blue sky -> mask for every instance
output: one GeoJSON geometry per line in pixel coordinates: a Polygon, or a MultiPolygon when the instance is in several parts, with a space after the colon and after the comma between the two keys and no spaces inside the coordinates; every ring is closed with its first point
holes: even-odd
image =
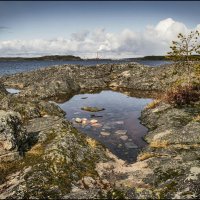
{"type": "MultiPolygon", "coordinates": [[[[81,2],[54,1],[12,2],[0,1],[0,56],[24,54],[24,55],[39,54],[63,54],[70,53],[83,55],[84,51],[88,54],[98,50],[110,52],[110,56],[125,56],[127,54],[135,56],[137,55],[158,54],[161,48],[156,42],[155,47],[159,49],[151,51],[146,47],[146,51],[139,50],[141,45],[146,42],[152,45],[154,41],[149,41],[147,37],[143,38],[139,37],[148,33],[151,38],[152,31],[156,31],[158,38],[154,38],[155,40],[159,39],[163,41],[158,31],[162,31],[161,29],[157,30],[156,27],[162,20],[164,24],[159,27],[167,25],[169,29],[167,34],[168,40],[173,39],[174,35],[168,32],[174,30],[175,23],[180,23],[187,28],[185,29],[178,24],[178,30],[185,31],[191,29],[195,29],[200,23],[200,2],[196,1],[185,1],[181,2],[167,1],[148,1],[144,2],[138,1],[109,1],[81,2]],[[125,44],[127,41],[136,48],[135,49],[125,44]],[[58,48],[63,44],[67,48],[58,48]],[[35,44],[39,45],[38,50],[35,44]],[[22,46],[17,48],[15,45],[22,46]],[[48,45],[52,47],[47,49],[48,45]],[[119,40],[124,37],[123,41],[119,40]],[[171,34],[171,38],[169,38],[169,34],[171,34]],[[140,40],[140,45],[137,41],[140,40]]],[[[167,44],[163,49],[160,54],[165,53],[167,44]]]]}

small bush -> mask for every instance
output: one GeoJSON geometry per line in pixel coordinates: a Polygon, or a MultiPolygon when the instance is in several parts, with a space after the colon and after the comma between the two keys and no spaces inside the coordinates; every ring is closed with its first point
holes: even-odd
{"type": "Polygon", "coordinates": [[[174,88],[169,89],[164,96],[164,101],[166,101],[166,102],[176,106],[181,106],[191,104],[191,103],[199,100],[200,98],[200,94],[197,87],[195,86],[182,86],[180,85],[174,88]]]}

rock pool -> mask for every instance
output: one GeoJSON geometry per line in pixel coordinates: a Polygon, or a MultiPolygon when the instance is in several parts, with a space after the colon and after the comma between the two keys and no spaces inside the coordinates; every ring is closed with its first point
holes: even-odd
{"type": "Polygon", "coordinates": [[[141,110],[149,103],[153,100],[150,98],[140,98],[136,97],[128,96],[122,93],[109,90],[106,90],[99,93],[94,93],[90,94],[88,93],[75,95],[69,100],[58,105],[67,113],[66,118],[73,123],[76,128],[82,132],[99,141],[107,147],[112,152],[121,159],[125,160],[130,163],[135,161],[138,153],[147,143],[143,140],[143,136],[147,133],[147,128],[140,124],[139,118],[141,114],[141,110]],[[105,108],[101,111],[95,112],[90,112],[82,109],[80,109],[87,106],[101,108],[105,108]]]}

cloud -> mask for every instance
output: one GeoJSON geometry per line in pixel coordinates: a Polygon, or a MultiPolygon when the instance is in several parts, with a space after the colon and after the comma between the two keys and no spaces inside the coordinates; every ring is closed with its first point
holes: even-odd
{"type": "MultiPolygon", "coordinates": [[[[68,39],[61,37],[55,39],[49,40],[38,39],[30,40],[18,40],[0,41],[0,56],[13,56],[17,55],[28,56],[32,55],[37,56],[41,55],[64,54],[70,54],[77,55],[83,57],[95,57],[98,50],[100,53],[100,57],[105,58],[111,58],[134,57],[146,55],[162,55],[169,51],[169,47],[172,40],[175,40],[179,32],[186,34],[191,30],[186,27],[183,23],[175,21],[170,18],[161,21],[155,26],[150,25],[146,26],[145,30],[138,32],[129,29],[125,29],[119,33],[114,33],[108,32],[103,28],[99,28],[92,31],[84,30],[76,33],[72,33],[70,38],[68,39]]],[[[200,30],[200,24],[198,24],[193,30],[197,29],[200,30]]]]}
{"type": "Polygon", "coordinates": [[[0,26],[0,31],[4,31],[9,29],[9,27],[4,26],[0,26]]]}

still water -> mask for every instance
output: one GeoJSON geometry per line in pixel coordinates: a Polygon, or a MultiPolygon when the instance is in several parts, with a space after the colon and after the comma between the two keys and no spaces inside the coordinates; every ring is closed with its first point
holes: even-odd
{"type": "Polygon", "coordinates": [[[99,141],[107,147],[112,152],[121,159],[125,160],[129,163],[135,161],[138,153],[146,144],[143,139],[143,136],[147,133],[147,129],[141,124],[139,118],[141,114],[141,110],[149,103],[153,100],[149,98],[142,98],[130,97],[121,93],[108,90],[99,93],[87,94],[81,94],[73,96],[70,100],[66,102],[58,105],[67,113],[66,118],[73,123],[74,127],[75,127],[82,132],[99,141]],[[97,112],[92,112],[81,110],[82,106],[88,106],[95,107],[104,108],[105,110],[97,112]],[[82,120],[82,122],[76,122],[77,118],[84,119],[84,124],[82,120]],[[91,122],[95,119],[97,122],[93,123],[91,122]]]}

